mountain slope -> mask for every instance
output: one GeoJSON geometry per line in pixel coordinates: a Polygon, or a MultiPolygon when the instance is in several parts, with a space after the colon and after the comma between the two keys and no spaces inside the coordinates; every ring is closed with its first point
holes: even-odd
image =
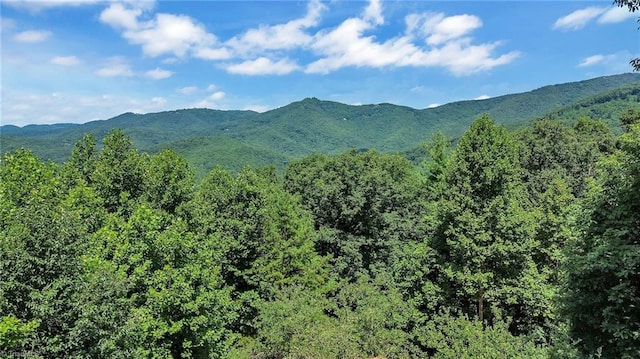
{"type": "Polygon", "coordinates": [[[615,109],[636,102],[640,88],[640,74],[622,74],[566,84],[547,86],[525,93],[508,95],[482,100],[455,102],[435,108],[417,109],[389,104],[355,106],[309,98],[263,113],[248,111],[224,111],[204,109],[190,109],[147,114],[126,113],[105,121],[95,121],[83,124],[64,124],[17,127],[13,126],[0,126],[1,152],[12,151],[20,147],[29,147],[41,158],[62,161],[68,157],[75,142],[86,133],[91,133],[100,140],[113,128],[122,128],[139,150],[152,152],[169,147],[184,155],[189,161],[199,161],[198,172],[207,171],[217,164],[237,169],[243,164],[280,164],[312,152],[336,153],[351,148],[372,148],[386,152],[407,150],[428,139],[438,130],[451,137],[456,137],[463,133],[472,121],[484,113],[509,127],[517,127],[529,120],[552,114],[557,117],[589,113],[596,105],[602,108],[594,114],[604,114],[611,118],[615,109]],[[576,108],[572,113],[562,107],[570,105],[576,108]],[[605,105],[616,101],[616,106],[605,105]],[[603,106],[610,109],[604,112],[603,106]]]}

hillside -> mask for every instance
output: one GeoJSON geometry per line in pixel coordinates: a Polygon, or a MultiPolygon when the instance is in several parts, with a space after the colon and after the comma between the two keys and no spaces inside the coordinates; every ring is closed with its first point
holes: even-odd
{"type": "Polygon", "coordinates": [[[226,111],[203,109],[189,109],[147,114],[126,113],[108,120],[76,124],[34,125],[22,127],[0,126],[1,149],[3,153],[22,147],[30,148],[40,158],[63,162],[70,153],[74,143],[86,133],[91,133],[100,140],[113,128],[122,128],[139,150],[153,152],[169,147],[186,156],[201,176],[217,164],[236,170],[245,164],[260,165],[271,164],[280,165],[291,159],[313,152],[336,153],[351,148],[374,148],[383,152],[405,151],[430,138],[433,133],[440,131],[451,137],[458,137],[475,118],[484,113],[511,128],[518,127],[527,121],[549,115],[554,117],[595,116],[615,124],[618,109],[637,103],[640,90],[640,74],[622,74],[577,82],[543,87],[529,92],[501,96],[484,100],[462,101],[427,109],[417,109],[389,104],[376,104],[357,106],[309,98],[263,113],[248,111],[226,111]]]}

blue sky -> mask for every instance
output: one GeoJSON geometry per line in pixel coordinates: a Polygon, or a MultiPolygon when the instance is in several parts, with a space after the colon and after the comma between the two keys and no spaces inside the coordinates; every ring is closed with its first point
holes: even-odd
{"type": "Polygon", "coordinates": [[[349,104],[390,103],[423,108],[460,100],[478,99],[531,90],[542,86],[631,71],[627,61],[640,53],[640,38],[635,15],[611,5],[611,1],[361,1],[133,1],[61,0],[48,2],[5,0],[0,2],[1,30],[1,123],[17,125],[88,121],[113,117],[124,112],[144,113],[195,107],[267,111],[310,96],[349,104]]]}

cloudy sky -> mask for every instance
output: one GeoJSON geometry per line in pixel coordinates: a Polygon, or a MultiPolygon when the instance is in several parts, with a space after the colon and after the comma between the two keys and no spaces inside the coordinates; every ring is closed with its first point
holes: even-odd
{"type": "Polygon", "coordinates": [[[310,96],[349,104],[390,103],[424,108],[459,100],[478,99],[531,90],[538,87],[631,71],[627,61],[640,53],[640,39],[635,16],[625,9],[613,7],[610,1],[386,1],[145,1],[53,0],[48,2],[0,0],[1,28],[1,124],[23,125],[36,123],[81,122],[109,118],[128,111],[143,113],[194,107],[266,111],[310,96]]]}

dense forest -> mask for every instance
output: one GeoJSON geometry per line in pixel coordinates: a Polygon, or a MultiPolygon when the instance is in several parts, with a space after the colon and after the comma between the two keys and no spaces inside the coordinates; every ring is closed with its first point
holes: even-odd
{"type": "Polygon", "coordinates": [[[640,112],[631,109],[618,114],[623,132],[615,133],[602,121],[582,117],[571,123],[550,119],[536,121],[518,131],[510,131],[487,116],[478,117],[456,142],[439,133],[425,142],[426,159],[417,165],[400,155],[353,150],[333,155],[315,153],[291,162],[282,171],[272,167],[247,167],[236,173],[217,167],[199,181],[185,158],[168,149],[151,154],[137,150],[123,130],[112,130],[99,145],[91,134],[78,141],[65,163],[44,162],[25,148],[3,155],[0,171],[0,357],[83,358],[559,358],[640,358],[640,112]]]}

